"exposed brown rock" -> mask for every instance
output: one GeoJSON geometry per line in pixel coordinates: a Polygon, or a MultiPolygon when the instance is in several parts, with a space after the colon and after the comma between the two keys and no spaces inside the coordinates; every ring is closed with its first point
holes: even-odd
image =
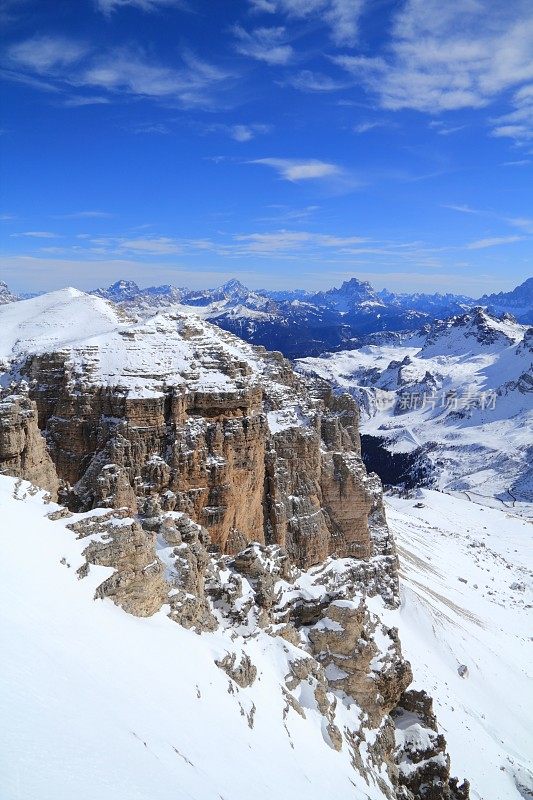
{"type": "Polygon", "coordinates": [[[385,653],[377,648],[374,638],[374,631],[379,623],[371,621],[363,601],[357,602],[337,600],[329,605],[318,622],[309,631],[309,640],[314,654],[325,670],[330,686],[343,691],[355,699],[368,715],[371,725],[375,725],[397,705],[400,697],[412,680],[410,664],[403,659],[397,633],[394,629],[381,628],[382,637],[387,638],[390,643],[385,653]]]}
{"type": "Polygon", "coordinates": [[[122,519],[110,515],[106,518],[95,518],[72,523],[68,526],[77,533],[79,538],[99,534],[89,544],[83,553],[87,563],[110,567],[115,571],[98,587],[96,596],[100,598],[109,597],[126,611],[137,616],[150,616],[160,609],[168,594],[169,586],[165,580],[163,566],[155,554],[154,534],[147,534],[138,523],[126,517],[122,519]]]}
{"type": "MultiPolygon", "coordinates": [[[[360,458],[357,406],[348,395],[337,396],[323,383],[310,384],[294,373],[282,356],[255,351],[265,373],[264,382],[251,379],[248,363],[221,359],[216,365],[230,376],[235,385],[235,391],[190,391],[186,384],[164,387],[158,396],[133,396],[119,386],[100,385],[93,379],[90,347],[85,347],[83,369],[72,369],[67,351],[30,357],[24,367],[57,473],[63,485],[62,498],[72,510],[86,510],[97,507],[126,508],[137,514],[147,496],[159,496],[163,510],[183,512],[209,531],[212,543],[225,553],[238,553],[251,541],[281,545],[297,565],[304,567],[321,562],[330,555],[363,559],[378,553],[379,546],[367,522],[381,490],[376,477],[368,476],[360,458]],[[271,431],[265,413],[270,409],[282,409],[292,394],[306,405],[307,421],[271,431]]],[[[179,335],[194,337],[197,329],[184,327],[179,335]]],[[[19,474],[29,478],[29,471],[18,464],[19,474]]],[[[191,372],[191,385],[198,377],[191,372]]],[[[387,566],[395,570],[393,560],[387,566]]]]}
{"type": "Polygon", "coordinates": [[[214,661],[219,667],[225,671],[228,676],[238,684],[241,688],[245,688],[253,684],[257,675],[257,669],[252,663],[248,655],[241,653],[239,662],[235,653],[228,654],[222,659],[214,661]]]}
{"type": "Polygon", "coordinates": [[[438,730],[437,721],[433,711],[432,699],[423,691],[409,690],[402,694],[398,706],[391,712],[396,726],[396,759],[399,766],[398,775],[399,786],[409,792],[408,797],[426,800],[469,800],[469,784],[466,780],[459,784],[458,779],[450,777],[450,759],[446,749],[446,740],[438,730]]]}
{"type": "Polygon", "coordinates": [[[25,393],[0,395],[0,473],[23,478],[48,491],[53,499],[57,498],[59,482],[55,468],[47,449],[46,442],[39,429],[38,425],[36,404],[25,393]]]}

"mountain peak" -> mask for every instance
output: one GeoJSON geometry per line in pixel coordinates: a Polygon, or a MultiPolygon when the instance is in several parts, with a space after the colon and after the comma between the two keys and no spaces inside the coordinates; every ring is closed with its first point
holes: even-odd
{"type": "Polygon", "coordinates": [[[6,283],[0,280],[0,305],[8,303],[13,302],[19,299],[16,295],[12,293],[6,283]]]}

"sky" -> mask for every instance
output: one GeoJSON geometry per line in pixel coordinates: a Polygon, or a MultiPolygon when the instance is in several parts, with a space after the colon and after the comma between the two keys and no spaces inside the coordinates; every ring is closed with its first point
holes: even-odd
{"type": "Polygon", "coordinates": [[[528,0],[79,0],[0,0],[2,105],[0,214],[2,222],[0,276],[14,291],[33,292],[72,286],[88,290],[126,277],[142,285],[215,286],[234,276],[253,288],[328,288],[354,276],[394,291],[456,292],[473,296],[513,288],[533,273],[533,4],[528,0]]]}

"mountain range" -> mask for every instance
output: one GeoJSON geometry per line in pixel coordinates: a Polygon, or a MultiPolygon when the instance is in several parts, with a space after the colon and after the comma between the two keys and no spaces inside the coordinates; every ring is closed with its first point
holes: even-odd
{"type": "MultiPolygon", "coordinates": [[[[527,547],[528,437],[531,427],[531,330],[507,314],[494,315],[478,307],[406,332],[376,331],[359,347],[292,362],[212,325],[205,317],[235,294],[247,303],[251,293],[238,284],[190,294],[164,286],[148,292],[124,282],[112,289],[116,300],[67,289],[0,306],[0,600],[4,657],[0,661],[0,713],[5,720],[0,755],[1,788],[8,800],[30,797],[172,800],[176,797],[245,799],[283,797],[350,800],[466,800],[481,797],[520,800],[533,790],[533,777],[528,768],[527,655],[531,602],[531,562],[527,547]],[[384,496],[372,459],[386,478],[401,457],[410,482],[384,496]],[[470,387],[467,405],[452,403],[470,387]]],[[[321,295],[316,306],[341,315],[368,302],[369,286],[353,284],[321,295]]],[[[256,292],[257,303],[308,303],[304,298],[278,300],[256,292]]]]}
{"type": "Polygon", "coordinates": [[[155,308],[162,308],[176,303],[194,308],[196,314],[252,343],[283,352],[288,357],[315,356],[323,352],[359,346],[369,334],[382,331],[416,330],[426,323],[452,316],[479,305],[486,306],[492,311],[513,313],[519,322],[526,324],[533,323],[533,278],[529,279],[510,293],[486,296],[477,300],[463,295],[441,294],[395,294],[384,290],[377,293],[370,284],[354,277],[344,282],[341,287],[314,293],[301,290],[286,292],[249,289],[235,278],[214,289],[196,291],[167,285],[142,289],[130,281],[119,281],[106,289],[96,289],[94,294],[143,313],[155,308]]]}
{"type": "Polygon", "coordinates": [[[513,508],[514,513],[528,513],[533,491],[531,431],[533,426],[533,328],[520,324],[509,314],[495,316],[479,306],[467,312],[426,325],[420,331],[389,336],[374,335],[369,343],[359,348],[301,360],[299,369],[330,381],[341,390],[348,391],[357,399],[362,411],[362,431],[368,465],[389,482],[431,486],[468,497],[476,502],[513,508]]]}
{"type": "MultiPolygon", "coordinates": [[[[93,294],[141,314],[176,305],[191,307],[196,314],[253,344],[280,351],[287,357],[317,356],[325,352],[361,346],[375,332],[415,331],[427,323],[462,313],[476,306],[483,306],[493,313],[512,313],[521,324],[533,324],[533,278],[529,278],[511,292],[487,295],[475,300],[465,295],[443,294],[396,294],[386,290],[375,291],[371,285],[354,277],[344,282],[340,287],[314,293],[302,289],[282,291],[258,289],[252,291],[235,278],[214,289],[194,290],[183,287],[164,285],[141,288],[133,281],[119,280],[107,288],[94,289],[93,294]]],[[[4,283],[0,287],[0,304],[17,299],[4,283]]]]}

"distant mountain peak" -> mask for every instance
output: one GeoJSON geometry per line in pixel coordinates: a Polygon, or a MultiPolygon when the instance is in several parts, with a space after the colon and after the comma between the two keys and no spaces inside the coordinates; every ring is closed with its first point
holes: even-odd
{"type": "Polygon", "coordinates": [[[243,291],[248,292],[248,289],[242,282],[235,278],[233,278],[223,283],[220,289],[226,292],[232,292],[243,291]]]}
{"type": "Polygon", "coordinates": [[[12,293],[6,283],[0,280],[0,305],[8,303],[13,302],[19,299],[19,297],[12,293]]]}

